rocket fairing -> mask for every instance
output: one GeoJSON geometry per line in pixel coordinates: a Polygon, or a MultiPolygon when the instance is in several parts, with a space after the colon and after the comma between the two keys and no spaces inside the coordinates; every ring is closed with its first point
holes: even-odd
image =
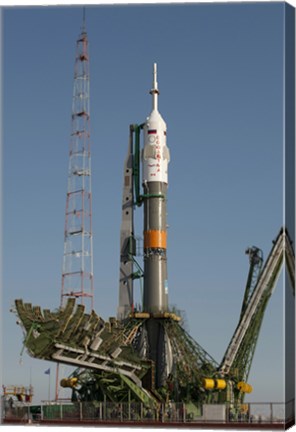
{"type": "Polygon", "coordinates": [[[166,142],[167,129],[166,124],[158,110],[158,97],[159,93],[157,79],[157,65],[154,63],[153,80],[153,86],[150,92],[152,96],[152,110],[144,125],[144,147],[142,153],[142,179],[144,192],[144,289],[143,310],[147,312],[156,313],[161,313],[166,311],[168,306],[167,256],[166,258],[167,238],[166,205],[167,198],[168,176],[168,165],[170,158],[170,154],[166,142]]]}
{"type": "Polygon", "coordinates": [[[168,148],[166,144],[166,139],[167,129],[166,124],[158,110],[158,97],[159,93],[157,79],[157,66],[155,62],[154,66],[153,77],[153,87],[150,92],[152,96],[152,111],[144,124],[144,139],[143,162],[143,184],[145,185],[149,182],[160,182],[168,184],[168,165],[170,157],[168,148]]]}

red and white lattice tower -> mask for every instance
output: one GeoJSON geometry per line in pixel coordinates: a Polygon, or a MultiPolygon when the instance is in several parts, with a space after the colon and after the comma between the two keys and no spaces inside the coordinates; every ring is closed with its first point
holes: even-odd
{"type": "Polygon", "coordinates": [[[81,33],[77,41],[76,51],[72,112],[72,127],[69,151],[68,185],[66,203],[64,237],[64,249],[61,294],[61,305],[64,306],[68,297],[74,297],[79,299],[79,303],[84,304],[87,310],[93,309],[94,290],[93,279],[93,251],[92,228],[92,205],[91,182],[91,157],[90,140],[89,67],[88,38],[85,29],[85,19],[84,19],[81,33]]]}

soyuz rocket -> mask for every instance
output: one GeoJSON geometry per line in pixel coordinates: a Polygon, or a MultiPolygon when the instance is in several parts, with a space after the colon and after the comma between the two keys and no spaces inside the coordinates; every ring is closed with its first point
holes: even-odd
{"type": "Polygon", "coordinates": [[[168,165],[170,158],[170,154],[166,142],[167,129],[166,124],[158,110],[158,97],[159,93],[157,79],[157,66],[155,62],[153,73],[153,85],[150,93],[152,96],[152,110],[144,125],[144,146],[142,154],[142,180],[144,191],[144,285],[143,311],[153,313],[162,313],[168,310],[168,291],[167,268],[167,258],[166,254],[167,244],[167,232],[166,209],[168,181],[168,165]]]}
{"type": "Polygon", "coordinates": [[[144,192],[144,276],[143,311],[151,314],[152,318],[146,321],[144,336],[147,347],[146,357],[154,361],[155,367],[155,382],[157,387],[162,386],[171,372],[173,363],[171,344],[163,324],[163,318],[168,310],[167,248],[167,222],[166,218],[167,212],[168,165],[170,160],[170,154],[167,144],[167,129],[166,124],[158,110],[158,99],[159,93],[157,79],[157,65],[154,63],[153,78],[153,85],[150,93],[152,97],[152,110],[144,124],[144,145],[142,153],[142,181],[144,192]]]}
{"type": "Polygon", "coordinates": [[[153,83],[150,93],[152,97],[152,111],[141,126],[135,125],[130,125],[130,138],[128,152],[124,166],[121,238],[118,320],[128,319],[134,311],[133,281],[136,275],[133,270],[134,260],[131,256],[136,255],[134,236],[133,214],[139,191],[139,180],[138,172],[141,165],[143,191],[139,202],[144,205],[143,237],[144,241],[144,267],[143,274],[144,282],[142,312],[145,316],[145,321],[137,338],[135,348],[141,357],[152,360],[155,366],[155,383],[157,387],[162,386],[172,369],[173,362],[171,344],[165,329],[165,320],[168,314],[167,240],[167,223],[166,219],[167,211],[168,166],[170,158],[169,150],[166,143],[167,137],[167,129],[166,124],[158,110],[158,99],[159,93],[157,79],[157,67],[154,63],[153,74],[153,83]],[[144,142],[141,152],[141,162],[139,158],[139,131],[143,130],[144,142]],[[135,146],[133,140],[134,132],[136,137],[135,146]],[[137,187],[133,187],[135,178],[137,187]],[[137,196],[135,202],[134,191],[137,196]]]}

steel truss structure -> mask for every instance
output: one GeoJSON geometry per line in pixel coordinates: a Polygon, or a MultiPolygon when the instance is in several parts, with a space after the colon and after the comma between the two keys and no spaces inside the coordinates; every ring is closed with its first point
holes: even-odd
{"type": "Polygon", "coordinates": [[[92,227],[92,203],[91,180],[91,159],[90,136],[90,110],[89,101],[90,97],[88,39],[84,26],[76,44],[76,52],[72,110],[72,127],[69,152],[68,184],[66,202],[64,237],[64,249],[61,294],[61,304],[64,305],[67,297],[72,297],[80,299],[81,303],[89,305],[89,309],[93,308],[94,287],[93,282],[93,250],[92,227]]]}

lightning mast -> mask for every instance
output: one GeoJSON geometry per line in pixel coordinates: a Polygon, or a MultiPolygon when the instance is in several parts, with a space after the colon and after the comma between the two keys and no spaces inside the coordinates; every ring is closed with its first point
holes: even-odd
{"type": "Polygon", "coordinates": [[[88,39],[85,27],[85,11],[84,9],[82,29],[76,44],[76,54],[74,76],[74,83],[72,107],[72,126],[69,150],[68,184],[66,202],[64,237],[64,247],[61,294],[61,306],[63,306],[68,297],[74,297],[79,299],[81,304],[85,305],[88,309],[93,309],[94,288],[93,283],[93,253],[92,230],[92,209],[91,176],[90,124],[89,89],[89,66],[88,39]]]}

